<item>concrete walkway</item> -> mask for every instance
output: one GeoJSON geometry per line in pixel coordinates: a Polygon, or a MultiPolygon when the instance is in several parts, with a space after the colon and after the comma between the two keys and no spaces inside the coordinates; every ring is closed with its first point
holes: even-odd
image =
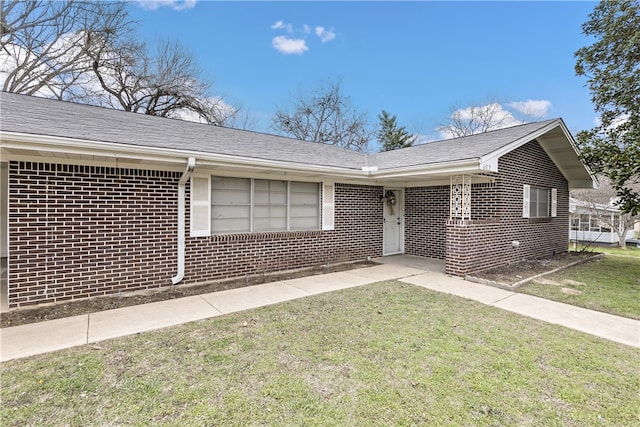
{"type": "Polygon", "coordinates": [[[461,279],[447,276],[442,273],[442,265],[436,261],[407,256],[376,259],[385,263],[380,265],[347,271],[313,276],[152,303],[37,323],[0,329],[0,361],[6,361],[157,329],[327,292],[364,285],[380,281],[394,279],[433,290],[459,296],[531,317],[564,326],[631,346],[640,347],[640,321],[609,315],[538,298],[465,281],[461,279]]]}

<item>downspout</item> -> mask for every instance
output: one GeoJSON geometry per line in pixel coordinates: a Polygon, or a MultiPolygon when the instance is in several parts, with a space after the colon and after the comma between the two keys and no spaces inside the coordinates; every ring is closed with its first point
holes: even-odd
{"type": "Polygon", "coordinates": [[[185,220],[185,212],[186,208],[185,195],[186,191],[185,189],[186,183],[189,179],[195,167],[196,162],[194,157],[189,157],[187,166],[180,179],[178,185],[178,238],[177,261],[177,273],[171,280],[174,286],[183,280],[185,271],[185,253],[186,249],[185,220]]]}

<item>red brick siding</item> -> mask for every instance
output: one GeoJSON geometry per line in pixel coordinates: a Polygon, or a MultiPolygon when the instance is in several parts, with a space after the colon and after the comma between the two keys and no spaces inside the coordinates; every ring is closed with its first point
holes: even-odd
{"type": "Polygon", "coordinates": [[[446,225],[446,271],[451,274],[463,275],[476,271],[525,259],[548,257],[568,250],[568,183],[561,173],[535,140],[499,158],[499,172],[495,183],[472,189],[472,221],[462,223],[454,221],[446,225]],[[528,219],[522,217],[523,184],[534,187],[557,188],[557,217],[545,219],[528,219]],[[512,244],[515,240],[520,244],[516,249],[512,244]]]}
{"type": "Polygon", "coordinates": [[[11,161],[9,167],[9,307],[68,300],[164,286],[170,283],[170,277],[174,270],[176,255],[177,181],[179,174],[170,172],[11,161]]]}
{"type": "MultiPolygon", "coordinates": [[[[177,188],[180,172],[172,172],[11,161],[9,169],[9,308],[170,286],[170,279],[176,273],[177,231],[177,188]]],[[[353,261],[381,255],[382,241],[380,187],[345,185],[337,184],[335,189],[336,229],[332,231],[265,233],[187,239],[185,283],[189,283],[311,266],[334,262],[353,261]]]]}

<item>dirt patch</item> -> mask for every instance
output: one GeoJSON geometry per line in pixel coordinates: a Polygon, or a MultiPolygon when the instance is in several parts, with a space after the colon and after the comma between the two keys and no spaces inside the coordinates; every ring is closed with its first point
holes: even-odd
{"type": "Polygon", "coordinates": [[[377,265],[377,263],[366,261],[361,262],[327,265],[289,272],[274,273],[231,280],[220,281],[197,285],[174,286],[161,289],[135,292],[118,296],[103,296],[90,299],[20,308],[0,314],[0,327],[2,328],[51,320],[96,312],[154,302],[167,300],[249,286],[259,284],[321,274],[344,271],[377,265]]]}
{"type": "Polygon", "coordinates": [[[590,252],[569,252],[554,256],[553,258],[543,259],[526,260],[510,264],[500,267],[472,274],[473,277],[489,282],[493,282],[507,286],[512,286],[529,278],[558,269],[567,267],[577,262],[584,262],[594,258],[597,254],[590,252]]]}

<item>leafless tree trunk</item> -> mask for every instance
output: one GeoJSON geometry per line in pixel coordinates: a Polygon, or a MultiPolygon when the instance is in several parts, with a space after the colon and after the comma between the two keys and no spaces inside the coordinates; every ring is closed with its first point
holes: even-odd
{"type": "Polygon", "coordinates": [[[632,230],[636,222],[640,222],[640,216],[633,217],[629,214],[625,214],[615,213],[613,216],[611,212],[603,212],[602,209],[598,209],[595,203],[591,203],[588,209],[591,216],[598,218],[598,220],[612,230],[618,236],[620,249],[626,249],[626,237],[628,232],[632,230]],[[615,220],[617,214],[617,215],[618,220],[615,220]]]}
{"type": "Polygon", "coordinates": [[[207,95],[211,85],[201,78],[202,73],[192,55],[176,42],[160,41],[156,42],[156,51],[151,55],[146,44],[129,41],[125,44],[96,52],[92,57],[92,69],[100,86],[105,93],[96,97],[95,103],[149,115],[196,120],[202,120],[210,124],[222,125],[237,114],[237,110],[224,103],[221,98],[207,95]]]}
{"type": "Polygon", "coordinates": [[[462,137],[502,128],[525,122],[517,120],[507,111],[503,109],[501,104],[495,101],[488,101],[482,105],[463,108],[459,106],[453,107],[446,123],[440,125],[438,129],[443,135],[447,135],[452,138],[462,137]]]}
{"type": "Polygon", "coordinates": [[[63,99],[73,99],[75,87],[85,79],[90,67],[86,53],[101,48],[96,42],[95,34],[100,34],[99,40],[103,43],[111,43],[113,38],[126,31],[131,24],[127,12],[125,2],[109,2],[18,0],[2,0],[1,5],[2,21],[2,34],[0,40],[0,73],[3,79],[2,90],[30,95],[38,95],[63,99]]]}
{"type": "Polygon", "coordinates": [[[320,85],[314,92],[309,95],[300,92],[293,100],[293,107],[291,112],[279,108],[272,120],[272,128],[276,131],[302,140],[335,145],[358,151],[365,151],[374,132],[367,129],[367,117],[353,108],[350,98],[341,93],[340,86],[340,81],[320,85]]]}
{"type": "Polygon", "coordinates": [[[211,85],[201,78],[202,73],[192,55],[175,42],[159,41],[155,46],[157,51],[150,53],[146,43],[137,41],[133,33],[133,22],[128,18],[127,2],[82,1],[78,0],[56,1],[40,0],[18,1],[2,0],[2,35],[0,49],[0,78],[5,91],[42,96],[115,108],[152,115],[198,121],[220,125],[237,114],[237,110],[224,102],[220,97],[208,96],[211,85]]]}

